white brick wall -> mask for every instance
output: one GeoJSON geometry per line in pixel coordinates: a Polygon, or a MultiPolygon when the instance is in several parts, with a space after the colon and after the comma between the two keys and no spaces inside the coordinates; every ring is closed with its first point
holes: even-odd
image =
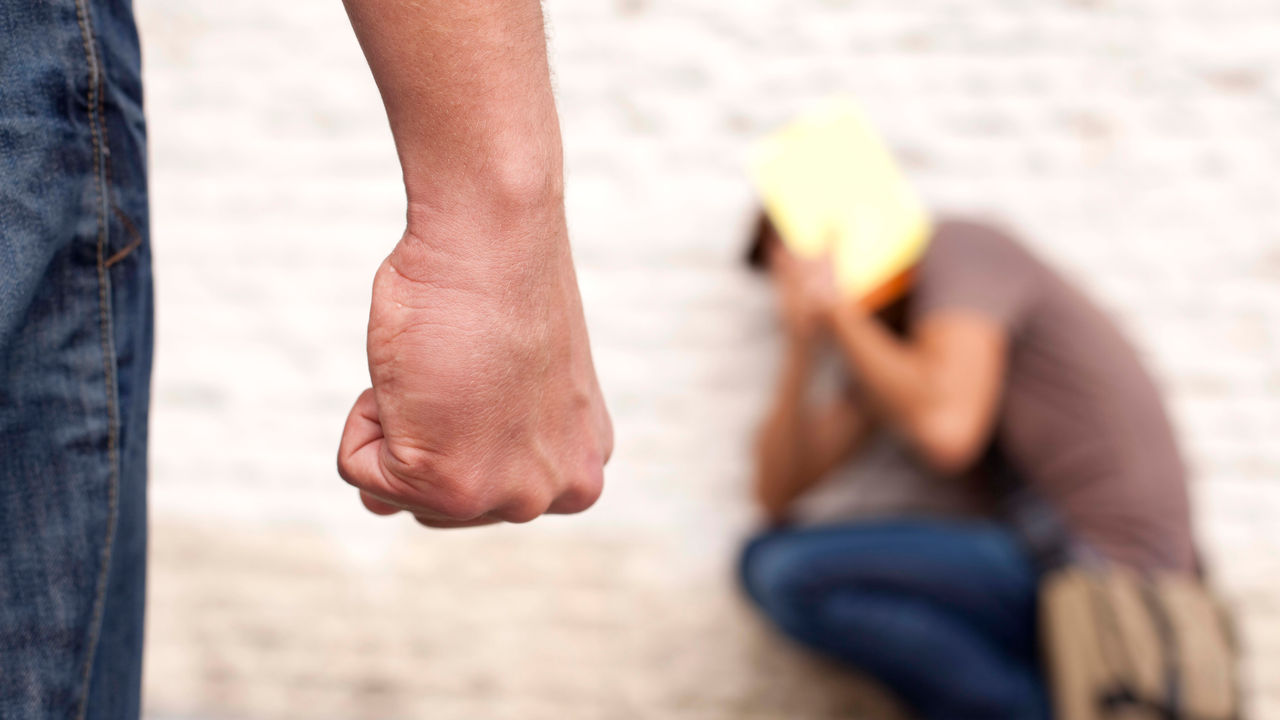
{"type": "Polygon", "coordinates": [[[774,331],[765,290],[735,265],[751,198],[740,160],[751,139],[834,90],[857,94],[901,152],[923,192],[940,209],[1003,217],[1120,316],[1164,381],[1194,469],[1199,529],[1224,586],[1243,609],[1256,717],[1280,717],[1280,271],[1280,6],[1272,0],[879,1],[549,0],[548,12],[567,158],[569,218],[600,369],[620,437],[605,497],[591,513],[512,528],[444,535],[365,515],[332,468],[337,437],[350,402],[366,382],[362,338],[371,273],[402,227],[398,171],[376,91],[337,1],[138,0],[149,82],[154,226],[160,307],[153,442],[154,555],[147,691],[153,715],[215,717],[699,718],[850,717],[863,701],[840,676],[776,642],[739,605],[728,582],[732,548],[752,521],[744,498],[745,444],[773,364],[774,331]]]}

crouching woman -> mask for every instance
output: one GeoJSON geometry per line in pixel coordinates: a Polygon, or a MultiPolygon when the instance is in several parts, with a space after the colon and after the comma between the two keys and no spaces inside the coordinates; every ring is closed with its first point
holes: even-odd
{"type": "Polygon", "coordinates": [[[1002,520],[919,516],[880,519],[798,529],[785,525],[796,500],[854,457],[871,427],[883,426],[897,435],[935,473],[958,482],[972,481],[996,450],[1015,476],[1060,518],[1076,547],[1138,570],[1195,571],[1184,466],[1157,387],[1132,348],[1109,318],[1073,286],[1005,232],[973,222],[940,223],[902,298],[874,314],[838,294],[828,265],[799,259],[787,250],[766,217],[761,218],[750,255],[752,265],[769,273],[779,297],[786,337],[781,376],[758,438],[755,496],[774,527],[748,542],[741,559],[741,581],[752,602],[776,627],[796,641],[878,679],[923,718],[936,719],[1048,718],[1050,710],[1036,645],[1037,565],[1015,531],[1002,520]],[[811,391],[816,352],[824,343],[836,346],[854,390],[818,401],[811,391]]]}

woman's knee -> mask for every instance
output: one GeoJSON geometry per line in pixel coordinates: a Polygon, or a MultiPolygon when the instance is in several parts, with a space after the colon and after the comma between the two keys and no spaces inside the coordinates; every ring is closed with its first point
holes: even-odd
{"type": "Polygon", "coordinates": [[[776,621],[797,613],[802,602],[802,585],[805,572],[802,548],[792,541],[789,532],[767,532],[752,538],[744,547],[740,555],[738,573],[740,583],[745,592],[757,606],[776,621]]]}
{"type": "Polygon", "coordinates": [[[762,549],[767,543],[771,533],[762,533],[751,538],[744,544],[738,557],[736,573],[738,583],[743,592],[753,601],[759,604],[760,600],[757,590],[756,565],[762,549]]]}

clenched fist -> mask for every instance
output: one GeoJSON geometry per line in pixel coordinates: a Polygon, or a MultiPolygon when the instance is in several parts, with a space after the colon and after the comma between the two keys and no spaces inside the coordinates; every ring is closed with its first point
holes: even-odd
{"type": "Polygon", "coordinates": [[[501,521],[526,522],[546,513],[576,513],[592,505],[602,491],[603,467],[612,452],[612,427],[596,378],[561,210],[531,225],[466,217],[462,223],[429,222],[429,231],[415,231],[413,225],[375,274],[367,347],[372,386],[357,399],[343,431],[338,460],[340,475],[359,490],[366,508],[380,515],[406,510],[427,526],[462,527],[501,521]]]}

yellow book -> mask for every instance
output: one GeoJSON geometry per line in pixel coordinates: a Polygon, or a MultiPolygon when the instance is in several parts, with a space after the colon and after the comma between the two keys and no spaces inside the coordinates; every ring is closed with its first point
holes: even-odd
{"type": "Polygon", "coordinates": [[[887,147],[860,109],[849,99],[831,99],[816,110],[757,142],[750,153],[750,170],[765,208],[788,248],[803,258],[815,258],[829,253],[841,292],[875,310],[901,294],[932,233],[932,221],[887,147]]]}

